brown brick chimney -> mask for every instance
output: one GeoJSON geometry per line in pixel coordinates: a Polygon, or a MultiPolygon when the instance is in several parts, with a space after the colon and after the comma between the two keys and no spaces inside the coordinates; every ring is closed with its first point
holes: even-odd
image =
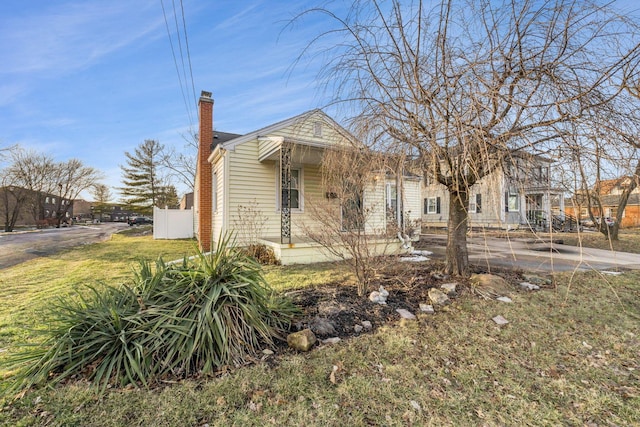
{"type": "Polygon", "coordinates": [[[199,141],[197,165],[198,175],[197,180],[199,183],[197,191],[198,191],[198,238],[200,249],[205,252],[211,250],[212,236],[212,170],[208,159],[211,153],[211,149],[213,141],[213,107],[214,101],[211,96],[212,92],[202,91],[199,101],[199,141]]]}

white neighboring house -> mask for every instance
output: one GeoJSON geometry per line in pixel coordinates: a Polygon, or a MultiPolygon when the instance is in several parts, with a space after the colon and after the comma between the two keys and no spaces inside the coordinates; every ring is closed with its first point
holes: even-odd
{"type": "MultiPolygon", "coordinates": [[[[314,218],[306,205],[310,203],[336,203],[322,185],[321,162],[326,148],[351,147],[355,142],[351,135],[321,110],[313,110],[243,135],[213,131],[213,100],[210,93],[203,91],[199,101],[200,118],[198,163],[194,198],[196,235],[202,248],[209,251],[222,234],[231,231],[241,240],[246,228],[241,218],[242,212],[253,214],[258,243],[271,247],[282,264],[318,262],[333,259],[305,235],[304,227],[314,226],[314,218]],[[283,208],[283,200],[291,203],[283,208]]],[[[375,234],[384,229],[393,218],[402,217],[406,223],[420,223],[420,179],[415,177],[399,178],[385,174],[384,178],[376,177],[365,191],[362,203],[371,212],[365,225],[365,232],[375,234]]],[[[379,242],[380,248],[397,252],[402,250],[402,243],[398,238],[379,242]]]]}
{"type": "MultiPolygon", "coordinates": [[[[521,228],[537,230],[547,230],[551,227],[560,228],[564,220],[563,216],[554,214],[552,206],[560,206],[560,212],[564,212],[564,198],[562,189],[552,188],[550,174],[551,160],[539,156],[520,154],[511,156],[504,168],[498,168],[472,186],[470,190],[468,211],[469,215],[469,227],[480,228],[494,228],[511,230],[521,228]]],[[[423,200],[422,225],[426,227],[446,227],[449,214],[449,193],[445,186],[430,178],[423,180],[422,193],[423,200]]]]}

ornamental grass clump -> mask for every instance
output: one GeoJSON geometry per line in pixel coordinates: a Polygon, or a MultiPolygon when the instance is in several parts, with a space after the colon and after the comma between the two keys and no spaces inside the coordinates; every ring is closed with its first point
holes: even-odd
{"type": "Polygon", "coordinates": [[[89,292],[72,300],[58,300],[48,317],[50,324],[44,343],[13,357],[17,370],[15,386],[12,391],[44,383],[54,384],[69,379],[86,379],[104,389],[109,384],[128,385],[148,385],[150,381],[168,377],[172,378],[211,373],[225,365],[246,363],[262,348],[273,347],[277,339],[283,339],[297,310],[291,302],[275,294],[264,280],[260,265],[253,259],[231,245],[228,237],[220,239],[215,251],[209,254],[198,252],[196,256],[176,264],[167,264],[160,259],[153,265],[142,260],[132,284],[100,289],[89,287],[89,292]]]}

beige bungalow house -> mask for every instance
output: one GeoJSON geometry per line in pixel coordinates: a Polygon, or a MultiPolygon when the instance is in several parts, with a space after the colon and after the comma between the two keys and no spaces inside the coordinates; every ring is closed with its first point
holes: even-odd
{"type": "MultiPolygon", "coordinates": [[[[543,157],[525,154],[514,154],[511,158],[506,160],[504,168],[498,168],[472,186],[469,197],[468,216],[469,226],[473,228],[502,229],[510,230],[523,228],[541,231],[551,228],[560,229],[564,227],[565,217],[554,213],[552,206],[560,206],[559,212],[564,212],[564,201],[563,190],[551,186],[550,171],[551,161],[543,157]]],[[[423,200],[422,223],[424,227],[446,227],[449,213],[449,194],[445,186],[432,179],[426,178],[422,188],[423,200]]]]}
{"type": "MultiPolygon", "coordinates": [[[[345,149],[358,143],[353,136],[321,110],[312,110],[243,135],[213,131],[213,100],[210,92],[203,91],[199,101],[199,150],[194,197],[195,219],[194,230],[202,250],[210,250],[215,241],[228,232],[234,233],[238,245],[256,243],[268,246],[282,264],[319,262],[335,258],[309,237],[310,230],[318,230],[324,226],[313,213],[315,208],[339,203],[332,190],[323,186],[321,163],[327,150],[345,149]]],[[[374,253],[400,252],[406,244],[405,238],[382,238],[392,222],[402,217],[402,225],[420,221],[420,179],[416,177],[402,177],[382,171],[369,180],[358,206],[369,214],[362,228],[364,232],[380,238],[374,239],[374,253]]],[[[346,217],[349,206],[343,206],[336,210],[346,217]]]]}

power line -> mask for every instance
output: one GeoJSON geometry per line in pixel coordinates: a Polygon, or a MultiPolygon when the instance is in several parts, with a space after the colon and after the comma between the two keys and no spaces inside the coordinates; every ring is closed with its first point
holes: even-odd
{"type": "Polygon", "coordinates": [[[191,82],[194,105],[196,107],[196,111],[198,115],[198,121],[199,119],[199,113],[197,107],[197,102],[195,86],[193,76],[193,72],[189,46],[188,41],[186,26],[185,16],[184,11],[183,0],[180,0],[181,9],[183,24],[184,36],[187,55],[189,67],[191,82]]]}
{"type": "MultiPolygon", "coordinates": [[[[178,75],[179,84],[184,104],[187,111],[190,126],[193,126],[193,120],[190,108],[189,108],[182,81],[182,79],[179,67],[175,53],[175,51],[167,18],[163,0],[160,0],[164,18],[165,24],[171,48],[171,50],[177,75],[178,75]]],[[[175,15],[175,6],[174,8],[174,17],[175,15]]],[[[177,17],[176,20],[177,23],[177,17]]],[[[186,75],[185,78],[186,81],[186,75]]]]}
{"type": "Polygon", "coordinates": [[[173,10],[174,20],[176,31],[176,35],[178,43],[179,50],[182,67],[182,76],[184,77],[184,81],[186,92],[188,93],[187,75],[186,71],[184,54],[183,51],[179,25],[178,21],[178,17],[176,11],[176,7],[175,0],[172,0],[172,4],[173,10]]]}

